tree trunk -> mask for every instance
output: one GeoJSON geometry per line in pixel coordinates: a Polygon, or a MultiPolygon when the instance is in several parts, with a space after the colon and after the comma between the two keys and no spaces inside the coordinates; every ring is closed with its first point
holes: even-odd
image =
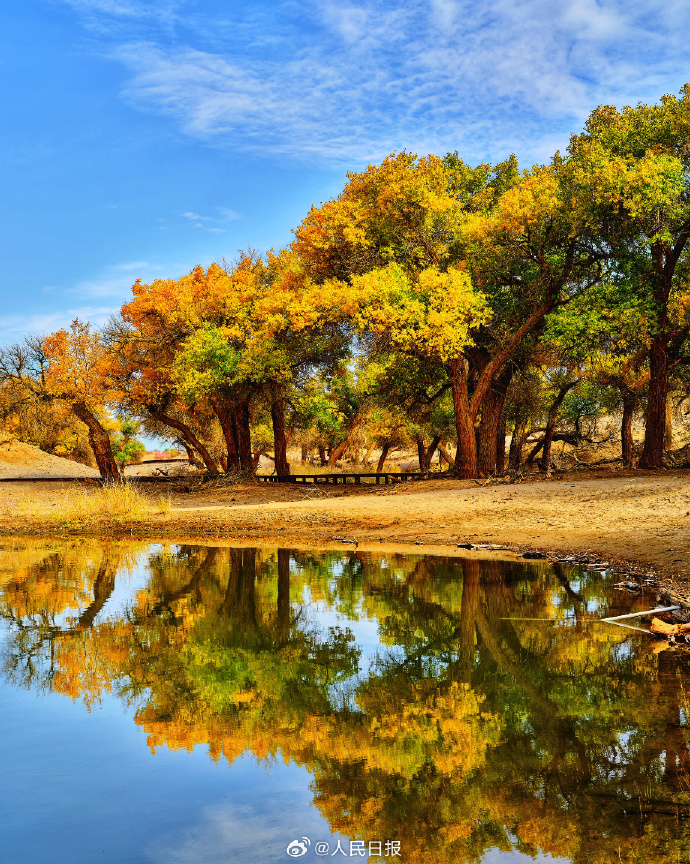
{"type": "Polygon", "coordinates": [[[555,430],[555,418],[552,424],[547,425],[547,429],[543,443],[543,452],[541,462],[541,468],[545,473],[550,474],[550,464],[553,438],[553,434],[555,430]]]}
{"type": "Polygon", "coordinates": [[[348,444],[348,438],[344,439],[333,448],[331,449],[327,463],[329,467],[335,467],[337,462],[344,454],[348,444]]]}
{"type": "Polygon", "coordinates": [[[376,473],[382,473],[384,464],[389,452],[390,448],[390,442],[386,441],[383,446],[380,458],[377,466],[376,473]]]}
{"type": "Polygon", "coordinates": [[[368,448],[365,456],[363,461],[364,467],[369,467],[369,460],[375,448],[375,443],[371,443],[368,448]]]}
{"type": "Polygon", "coordinates": [[[560,289],[570,275],[570,264],[561,273],[556,282],[546,271],[543,275],[548,284],[548,295],[546,301],[534,311],[512,335],[497,353],[489,359],[476,380],[473,394],[470,401],[465,356],[450,361],[448,365],[452,385],[456,427],[458,434],[458,448],[456,459],[459,479],[470,479],[478,476],[477,446],[474,431],[474,424],[488,390],[503,366],[510,360],[527,336],[542,328],[546,316],[555,307],[560,289]]]}
{"type": "Polygon", "coordinates": [[[650,469],[661,468],[663,463],[666,410],[668,391],[668,339],[666,333],[667,315],[665,302],[658,315],[657,332],[653,337],[650,349],[650,377],[645,418],[645,436],[643,450],[639,467],[650,469]]]}
{"type": "Polygon", "coordinates": [[[360,419],[359,411],[351,420],[347,427],[345,438],[331,450],[328,461],[328,465],[331,467],[335,466],[337,461],[342,457],[349,443],[350,437],[360,419]]]}
{"type": "Polygon", "coordinates": [[[580,381],[578,380],[567,383],[561,386],[555,399],[550,408],[544,439],[542,441],[543,450],[541,462],[541,467],[544,472],[550,473],[550,463],[553,437],[558,417],[558,412],[563,402],[569,391],[580,381]]]}
{"type": "Polygon", "coordinates": [[[208,450],[194,434],[188,426],[163,412],[154,409],[150,406],[146,406],[148,411],[154,419],[177,430],[181,435],[184,441],[198,453],[203,461],[209,473],[213,476],[218,476],[219,472],[217,467],[208,450]]]}
{"type": "Polygon", "coordinates": [[[664,445],[664,450],[673,450],[673,430],[672,413],[673,403],[672,394],[668,392],[666,402],[665,424],[664,445]]]}
{"type": "MultiPolygon", "coordinates": [[[[530,316],[513,334],[506,344],[486,363],[477,379],[471,401],[468,398],[470,418],[473,424],[478,414],[487,391],[504,364],[510,360],[527,336],[538,330],[543,324],[545,317],[555,306],[558,291],[552,286],[549,299],[540,307],[533,312],[530,316]]],[[[451,364],[457,363],[462,361],[451,361],[451,364]]]]}
{"type": "Polygon", "coordinates": [[[187,455],[188,460],[191,465],[197,468],[201,468],[202,464],[196,456],[194,451],[185,441],[181,440],[180,442],[185,450],[187,455]]]}
{"type": "Polygon", "coordinates": [[[235,423],[231,407],[227,400],[222,397],[218,397],[210,401],[221,426],[226,445],[227,455],[225,471],[229,473],[239,470],[239,456],[237,446],[235,423]]]}
{"type": "Polygon", "coordinates": [[[519,420],[515,422],[509,452],[509,468],[514,469],[519,468],[522,460],[522,450],[527,437],[528,437],[527,428],[527,420],[519,420]]]}
{"type": "Polygon", "coordinates": [[[115,482],[121,479],[120,472],[112,452],[112,448],[109,436],[92,411],[82,402],[72,403],[71,408],[76,417],[87,425],[89,442],[93,452],[101,477],[105,480],[115,482]]]}
{"type": "Polygon", "coordinates": [[[497,438],[496,473],[503,474],[505,470],[506,447],[505,446],[507,434],[507,419],[505,410],[502,410],[499,422],[497,438]]]}
{"type": "Polygon", "coordinates": [[[468,388],[467,370],[465,357],[448,362],[452,388],[455,421],[458,438],[458,444],[456,462],[459,479],[469,479],[477,477],[478,471],[476,441],[473,420],[470,414],[470,408],[468,388]]]}
{"type": "Polygon", "coordinates": [[[278,549],[277,557],[278,571],[278,583],[277,587],[278,591],[277,606],[277,629],[279,645],[283,645],[287,640],[290,628],[290,552],[286,549],[278,549]]]}
{"type": "Polygon", "coordinates": [[[322,467],[327,465],[328,461],[325,448],[321,446],[317,447],[319,455],[320,463],[322,467]]]}
{"type": "MultiPolygon", "coordinates": [[[[488,475],[493,474],[497,471],[498,453],[500,445],[499,438],[501,423],[501,416],[508,389],[513,376],[513,367],[509,364],[497,375],[494,382],[487,391],[481,406],[481,419],[478,429],[478,467],[481,474],[488,475]]],[[[505,433],[503,439],[503,460],[505,451],[505,433]]]]}
{"type": "Polygon", "coordinates": [[[537,454],[543,447],[545,439],[542,438],[530,452],[525,462],[526,467],[531,468],[534,460],[537,454]]]}
{"type": "Polygon", "coordinates": [[[632,424],[634,413],[637,407],[638,401],[637,395],[628,392],[623,394],[623,414],[621,426],[621,442],[623,463],[624,467],[632,467],[633,451],[632,424]]]}
{"type": "Polygon", "coordinates": [[[285,412],[283,395],[279,387],[272,387],[271,416],[272,420],[274,439],[275,465],[276,472],[279,477],[286,477],[290,475],[290,469],[287,457],[287,441],[285,427],[285,412]]]}
{"type": "Polygon", "coordinates": [[[453,460],[446,448],[442,443],[439,443],[438,448],[439,453],[441,458],[446,462],[450,469],[452,469],[454,464],[453,460]]]}
{"type": "Polygon", "coordinates": [[[426,449],[422,438],[420,435],[416,435],[415,437],[418,454],[419,472],[425,472],[426,454],[426,449]]]}
{"type": "Polygon", "coordinates": [[[425,460],[424,471],[427,472],[430,470],[431,462],[438,446],[439,446],[441,440],[441,436],[439,434],[435,434],[427,449],[425,453],[425,460]]]}
{"type": "Polygon", "coordinates": [[[301,460],[300,460],[303,465],[307,463],[308,454],[308,450],[306,446],[302,445],[301,448],[301,460]]]}
{"type": "Polygon", "coordinates": [[[234,417],[235,430],[240,467],[241,471],[248,474],[254,474],[253,455],[251,445],[249,399],[245,398],[235,400],[233,413],[234,417]]]}
{"type": "Polygon", "coordinates": [[[645,437],[643,451],[640,461],[640,468],[661,468],[663,463],[666,411],[669,386],[670,359],[676,360],[688,333],[686,327],[674,336],[669,331],[669,302],[676,268],[682,256],[690,235],[690,227],[687,223],[676,239],[671,249],[659,239],[652,245],[651,254],[653,268],[649,282],[656,308],[656,326],[649,353],[649,365],[650,377],[645,418],[645,437]]]}

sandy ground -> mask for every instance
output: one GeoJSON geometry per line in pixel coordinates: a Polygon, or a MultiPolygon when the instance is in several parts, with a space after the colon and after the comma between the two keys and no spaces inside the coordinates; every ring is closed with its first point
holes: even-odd
{"type": "MultiPolygon", "coordinates": [[[[0,433],[0,480],[63,478],[96,478],[100,476],[97,469],[63,458],[43,452],[37,447],[20,441],[0,433]]],[[[127,467],[124,472],[126,477],[184,475],[194,471],[186,460],[153,461],[127,467]]]]}
{"type": "Polygon", "coordinates": [[[0,434],[0,479],[19,478],[40,478],[52,476],[80,478],[78,477],[99,477],[99,472],[95,469],[43,452],[37,447],[0,434]]]}
{"type": "MultiPolygon", "coordinates": [[[[689,471],[627,472],[594,471],[547,481],[538,479],[513,485],[480,485],[481,481],[435,480],[370,489],[333,487],[329,489],[256,483],[228,486],[179,482],[175,487],[144,485],[147,494],[171,493],[172,510],[136,523],[85,529],[81,533],[124,533],[135,536],[265,540],[319,545],[356,540],[360,548],[402,546],[455,549],[458,543],[506,545],[515,548],[587,553],[604,560],[628,563],[655,571],[679,585],[690,585],[690,475],[689,471]]],[[[34,517],[37,511],[60,507],[73,483],[0,483],[0,534],[72,532],[73,528],[58,528],[34,517]]]]}

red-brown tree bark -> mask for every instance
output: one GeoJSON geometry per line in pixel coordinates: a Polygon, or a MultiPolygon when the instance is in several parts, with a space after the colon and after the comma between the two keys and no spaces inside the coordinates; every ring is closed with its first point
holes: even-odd
{"type": "Polygon", "coordinates": [[[624,467],[632,467],[633,455],[632,421],[638,404],[639,398],[636,394],[628,392],[623,394],[623,413],[621,425],[621,447],[623,463],[624,467]]]}
{"type": "MultiPolygon", "coordinates": [[[[503,407],[500,416],[497,437],[496,470],[496,474],[502,474],[505,470],[506,454],[507,420],[504,408],[503,407]]],[[[503,403],[505,406],[505,398],[503,403]]]]}
{"type": "Polygon", "coordinates": [[[449,363],[457,437],[458,439],[456,462],[459,479],[468,479],[476,477],[478,473],[476,439],[474,431],[474,418],[471,410],[468,386],[468,378],[466,362],[464,358],[453,360],[449,363]]]}
{"type": "Polygon", "coordinates": [[[348,445],[352,434],[360,419],[359,411],[350,421],[347,427],[345,437],[331,450],[328,461],[328,464],[331,468],[335,466],[337,461],[343,456],[348,445]]]}
{"type": "Polygon", "coordinates": [[[275,466],[276,472],[279,477],[285,477],[290,475],[290,467],[287,458],[287,439],[285,427],[285,411],[283,395],[279,387],[275,386],[272,390],[271,412],[274,440],[275,466]]]}
{"type": "Polygon", "coordinates": [[[429,472],[431,461],[441,440],[441,436],[437,433],[434,436],[428,447],[424,445],[424,441],[420,435],[415,436],[418,452],[418,456],[420,472],[429,472]]]}
{"type": "Polygon", "coordinates": [[[643,450],[640,460],[640,467],[649,469],[661,468],[663,464],[666,412],[666,404],[668,393],[668,337],[663,331],[653,337],[650,349],[650,377],[645,416],[645,436],[643,450]]]}
{"type": "Polygon", "coordinates": [[[384,464],[389,452],[390,448],[390,441],[386,441],[383,446],[376,470],[376,473],[382,473],[384,464]]]}
{"type": "Polygon", "coordinates": [[[251,446],[250,417],[249,399],[245,397],[240,397],[233,401],[233,418],[240,468],[241,471],[247,474],[254,474],[254,464],[251,446]]]}
{"type": "Polygon", "coordinates": [[[225,473],[230,473],[238,470],[240,466],[236,435],[236,428],[232,412],[226,400],[221,397],[217,397],[211,401],[213,409],[220,423],[226,445],[227,455],[225,473]]]}
{"type": "Polygon", "coordinates": [[[550,408],[544,438],[542,442],[543,446],[543,452],[541,462],[541,467],[544,472],[549,473],[550,469],[550,463],[553,438],[558,417],[558,412],[564,400],[568,393],[580,381],[576,380],[563,384],[557,394],[555,399],[550,408]]]}
{"type": "Polygon", "coordinates": [[[76,417],[87,425],[89,442],[93,452],[101,477],[105,480],[116,482],[120,481],[121,477],[119,469],[113,455],[111,443],[108,434],[92,411],[82,402],[71,403],[71,408],[76,417]]]}
{"type": "Polygon", "coordinates": [[[484,475],[494,474],[498,470],[499,448],[502,452],[502,464],[505,457],[505,422],[501,425],[501,417],[508,389],[513,376],[512,366],[508,363],[497,375],[487,392],[481,407],[481,418],[477,431],[478,467],[480,473],[484,475]],[[499,441],[501,427],[503,431],[503,439],[499,441]]]}
{"type": "Polygon", "coordinates": [[[179,432],[183,440],[197,452],[203,461],[206,468],[212,476],[216,476],[220,473],[216,464],[208,450],[187,425],[162,411],[157,409],[152,406],[147,406],[148,411],[152,417],[165,425],[167,425],[179,432]]]}
{"type": "Polygon", "coordinates": [[[466,359],[462,357],[449,361],[448,369],[452,387],[456,428],[458,436],[458,449],[456,458],[459,479],[476,478],[479,474],[476,437],[474,430],[474,426],[487,393],[504,364],[511,358],[527,336],[539,328],[545,317],[556,305],[558,292],[552,282],[546,302],[532,312],[500,350],[486,362],[475,383],[474,390],[470,399],[466,359]]]}
{"type": "Polygon", "coordinates": [[[527,420],[516,420],[513,430],[509,452],[509,459],[508,464],[511,469],[519,468],[522,460],[522,451],[525,442],[528,436],[527,429],[527,420]]]}
{"type": "Polygon", "coordinates": [[[426,450],[423,439],[421,435],[417,434],[415,438],[418,454],[418,459],[419,469],[422,473],[425,469],[426,454],[426,450]]]}

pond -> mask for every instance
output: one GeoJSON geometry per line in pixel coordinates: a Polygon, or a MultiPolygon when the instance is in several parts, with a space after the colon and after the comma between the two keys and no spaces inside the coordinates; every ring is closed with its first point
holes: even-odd
{"type": "MultiPolygon", "coordinates": [[[[0,546],[0,754],[4,803],[0,831],[3,860],[17,864],[49,861],[166,864],[271,864],[299,857],[306,862],[349,859],[403,864],[559,862],[690,862],[690,655],[659,648],[649,635],[599,622],[601,617],[629,612],[631,602],[606,573],[551,564],[408,555],[106,542],[40,542],[16,539],[0,546]]],[[[643,609],[655,604],[650,596],[636,601],[643,609]]]]}

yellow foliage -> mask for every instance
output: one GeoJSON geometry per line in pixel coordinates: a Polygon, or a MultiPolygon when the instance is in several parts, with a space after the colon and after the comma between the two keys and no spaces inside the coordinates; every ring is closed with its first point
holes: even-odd
{"type": "Polygon", "coordinates": [[[341,278],[385,264],[393,257],[406,268],[413,271],[439,262],[453,235],[461,210],[459,202],[449,194],[446,170],[442,160],[432,155],[417,159],[416,154],[402,153],[389,155],[380,165],[369,165],[365,171],[348,173],[348,183],[339,197],[312,209],[296,231],[293,247],[308,274],[318,282],[331,278],[341,278]]]}
{"type": "Polygon", "coordinates": [[[489,321],[491,313],[484,295],[474,290],[468,275],[464,270],[452,268],[442,273],[435,265],[421,270],[414,280],[397,264],[391,264],[384,268],[378,268],[353,279],[353,290],[359,304],[354,323],[362,331],[370,331],[393,349],[435,357],[443,361],[459,357],[467,346],[473,344],[470,331],[489,321]]]}

